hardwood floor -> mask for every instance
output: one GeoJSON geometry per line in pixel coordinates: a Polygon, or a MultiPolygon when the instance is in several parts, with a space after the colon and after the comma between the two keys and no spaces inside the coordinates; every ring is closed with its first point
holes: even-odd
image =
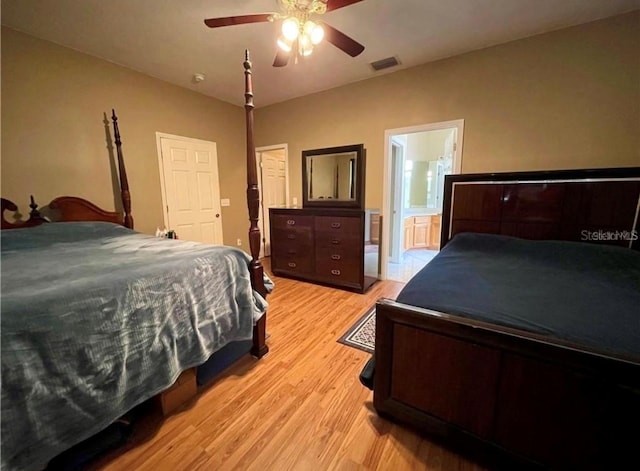
{"type": "Polygon", "coordinates": [[[268,324],[270,354],[258,361],[249,357],[240,360],[211,385],[203,390],[196,399],[168,418],[150,417],[135,435],[131,445],[116,450],[95,463],[91,469],[112,471],[121,470],[315,470],[482,470],[478,466],[400,426],[379,418],[372,407],[372,393],[359,383],[358,374],[370,355],[335,341],[380,297],[395,297],[404,284],[390,281],[378,282],[365,295],[274,277],[276,287],[269,299],[268,324]]]}

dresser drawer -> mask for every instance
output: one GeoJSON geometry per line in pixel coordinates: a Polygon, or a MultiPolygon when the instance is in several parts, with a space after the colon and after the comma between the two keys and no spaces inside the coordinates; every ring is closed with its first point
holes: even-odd
{"type": "Polygon", "coordinates": [[[362,244],[362,240],[359,236],[351,234],[342,234],[338,233],[334,234],[327,232],[316,232],[316,248],[343,248],[347,250],[358,251],[362,244]]]}
{"type": "Polygon", "coordinates": [[[354,217],[321,216],[320,216],[316,216],[315,221],[315,228],[316,232],[328,233],[342,235],[352,235],[355,237],[360,237],[362,232],[361,219],[354,217]]]}
{"type": "Polygon", "coordinates": [[[279,214],[272,214],[270,217],[270,221],[272,229],[284,229],[293,228],[306,227],[310,229],[313,228],[313,216],[300,215],[296,214],[287,215],[279,214]]]}
{"type": "Polygon", "coordinates": [[[272,269],[274,270],[285,271],[294,274],[307,275],[312,272],[312,259],[310,254],[304,255],[295,255],[279,254],[279,257],[272,257],[272,269]]]}
{"type": "Polygon", "coordinates": [[[316,261],[330,261],[344,263],[356,263],[362,258],[358,250],[351,250],[348,248],[337,246],[332,247],[316,247],[316,261]]]}
{"type": "Polygon", "coordinates": [[[358,284],[360,281],[360,275],[359,264],[352,261],[346,261],[342,260],[338,261],[328,260],[316,260],[316,275],[336,283],[349,283],[358,284]]]}
{"type": "Polygon", "coordinates": [[[282,247],[292,246],[301,247],[312,247],[312,237],[311,228],[307,227],[299,227],[294,229],[272,229],[271,234],[271,241],[272,247],[274,246],[279,248],[282,247]]]}
{"type": "Polygon", "coordinates": [[[310,245],[303,244],[299,243],[287,244],[278,244],[272,243],[271,248],[272,256],[281,257],[289,257],[308,256],[312,249],[310,245]]]}

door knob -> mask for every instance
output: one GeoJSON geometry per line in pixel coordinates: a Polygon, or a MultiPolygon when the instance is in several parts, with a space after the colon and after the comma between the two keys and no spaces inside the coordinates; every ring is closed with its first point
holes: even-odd
{"type": "Polygon", "coordinates": [[[218,213],[214,216],[217,218],[221,217],[220,216],[220,214],[218,213]]]}

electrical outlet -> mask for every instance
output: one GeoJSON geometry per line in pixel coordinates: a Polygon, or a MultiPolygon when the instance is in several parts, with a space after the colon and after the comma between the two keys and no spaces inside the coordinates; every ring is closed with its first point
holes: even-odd
{"type": "Polygon", "coordinates": [[[239,237],[237,240],[237,246],[242,246],[242,241],[239,237]]]}
{"type": "Polygon", "coordinates": [[[225,199],[221,199],[221,205],[222,207],[226,207],[230,206],[230,199],[224,198],[225,199]]]}
{"type": "Polygon", "coordinates": [[[293,197],[292,201],[294,208],[297,207],[298,201],[297,197],[293,197]]]}

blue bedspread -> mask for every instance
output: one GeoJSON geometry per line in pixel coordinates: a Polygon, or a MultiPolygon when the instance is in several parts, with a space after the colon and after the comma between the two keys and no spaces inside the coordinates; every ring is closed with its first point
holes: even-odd
{"type": "Polygon", "coordinates": [[[397,298],[399,302],[546,335],[576,343],[598,351],[640,360],[640,253],[625,248],[574,242],[552,241],[533,241],[498,235],[463,233],[455,236],[436,257],[419,272],[405,287],[397,298]]]}
{"type": "Polygon", "coordinates": [[[251,338],[253,325],[266,310],[266,301],[252,289],[248,269],[249,255],[234,248],[163,239],[143,235],[110,223],[51,223],[34,228],[2,231],[2,317],[1,322],[2,406],[2,470],[38,470],[44,468],[49,459],[102,429],[133,407],[170,386],[184,369],[204,363],[211,354],[231,341],[251,338]]]}

